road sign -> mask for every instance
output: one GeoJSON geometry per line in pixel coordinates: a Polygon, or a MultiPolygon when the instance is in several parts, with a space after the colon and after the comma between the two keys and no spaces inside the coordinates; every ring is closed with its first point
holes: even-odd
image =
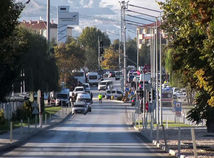
{"type": "Polygon", "coordinates": [[[175,102],[175,110],[176,116],[180,116],[179,117],[181,116],[182,108],[182,103],[180,102],[175,102]]]}
{"type": "Polygon", "coordinates": [[[69,6],[59,6],[58,9],[58,24],[61,25],[79,25],[79,13],[77,12],[69,12],[69,6]]]}

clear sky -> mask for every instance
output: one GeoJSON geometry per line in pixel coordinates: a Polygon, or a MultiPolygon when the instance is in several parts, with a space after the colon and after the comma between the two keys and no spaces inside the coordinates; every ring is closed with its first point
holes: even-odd
{"type": "MultiPolygon", "coordinates": [[[[120,26],[120,5],[119,0],[50,0],[51,4],[51,19],[57,23],[57,6],[62,5],[70,5],[70,11],[78,11],[80,15],[80,22],[79,26],[74,26],[74,36],[78,36],[81,33],[82,29],[88,26],[94,26],[98,28],[102,31],[108,34],[112,40],[119,38],[120,26]]],[[[31,0],[27,7],[24,10],[21,16],[20,20],[33,20],[46,19],[46,0],[31,0]]],[[[160,10],[156,0],[129,0],[129,4],[160,10]]],[[[130,25],[128,32],[128,37],[134,38],[135,34],[136,28],[130,25]]],[[[146,10],[138,9],[133,7],[129,7],[130,10],[141,12],[153,15],[158,15],[153,12],[150,12],[146,10]]],[[[24,2],[27,0],[17,0],[24,2]]],[[[143,18],[148,18],[147,16],[143,18]]],[[[145,21],[142,22],[145,23],[145,21]]],[[[140,22],[142,21],[137,21],[140,22]]]]}

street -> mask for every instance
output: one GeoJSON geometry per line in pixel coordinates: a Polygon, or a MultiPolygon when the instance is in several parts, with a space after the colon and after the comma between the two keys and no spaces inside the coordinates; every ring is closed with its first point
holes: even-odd
{"type": "MultiPolygon", "coordinates": [[[[84,157],[90,158],[99,157],[114,157],[118,158],[123,157],[147,157],[166,157],[169,155],[155,148],[151,143],[146,143],[132,127],[132,126],[127,124],[127,112],[133,109],[127,104],[109,100],[104,100],[100,106],[95,97],[92,107],[92,112],[86,115],[78,114],[70,117],[63,123],[49,130],[43,132],[29,140],[26,144],[11,151],[1,156],[4,157],[71,157],[79,158],[84,157]]],[[[93,90],[96,96],[97,90],[93,90]]]]}

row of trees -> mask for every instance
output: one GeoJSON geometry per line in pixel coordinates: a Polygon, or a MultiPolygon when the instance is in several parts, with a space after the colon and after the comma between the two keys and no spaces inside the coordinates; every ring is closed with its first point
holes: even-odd
{"type": "Polygon", "coordinates": [[[16,3],[12,0],[2,0],[0,4],[0,21],[1,19],[0,28],[0,101],[4,101],[6,96],[12,91],[12,84],[15,90],[19,88],[21,80],[25,79],[27,91],[36,91],[40,89],[44,91],[48,91],[56,89],[58,84],[58,71],[55,60],[52,56],[47,53],[47,43],[45,38],[29,30],[19,27],[17,19],[18,19],[21,12],[25,6],[21,3],[16,3]],[[21,71],[24,71],[25,77],[20,77],[21,71]]]}
{"type": "Polygon", "coordinates": [[[169,39],[169,44],[167,50],[167,59],[168,71],[171,72],[171,76],[175,76],[179,79],[181,84],[197,92],[196,95],[196,105],[194,109],[189,112],[188,118],[199,123],[203,119],[207,120],[208,131],[214,131],[214,127],[213,125],[214,119],[213,115],[214,109],[214,54],[214,24],[213,20],[214,14],[214,1],[206,0],[203,1],[199,0],[167,0],[166,2],[160,3],[161,6],[164,11],[163,20],[164,21],[163,28],[168,35],[169,39]]]}
{"type": "MultiPolygon", "coordinates": [[[[57,45],[54,48],[54,52],[57,63],[59,70],[60,76],[60,80],[66,83],[69,82],[69,76],[71,76],[73,70],[78,70],[82,68],[87,68],[91,71],[96,71],[99,69],[98,60],[98,39],[103,41],[104,48],[105,50],[104,54],[101,59],[101,65],[102,69],[118,70],[119,65],[118,60],[119,62],[119,40],[116,40],[111,44],[109,37],[98,29],[94,27],[86,27],[82,32],[78,39],[69,38],[66,43],[57,45]]],[[[136,60],[137,47],[136,40],[129,39],[127,42],[128,65],[136,65],[136,60]]],[[[145,45],[140,51],[141,65],[145,64],[149,64],[149,48],[145,45]]],[[[123,52],[121,56],[123,60],[123,52]]]]}

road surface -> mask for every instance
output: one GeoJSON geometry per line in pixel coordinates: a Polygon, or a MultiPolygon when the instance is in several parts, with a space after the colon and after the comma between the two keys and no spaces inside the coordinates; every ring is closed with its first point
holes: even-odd
{"type": "Polygon", "coordinates": [[[18,157],[27,158],[88,158],[120,158],[124,157],[131,158],[147,158],[166,157],[169,155],[155,148],[151,143],[146,143],[139,135],[131,126],[127,124],[127,113],[129,110],[133,110],[128,104],[118,103],[120,102],[105,100],[101,105],[95,100],[92,106],[92,112],[87,114],[88,115],[79,114],[72,116],[62,123],[54,128],[43,132],[36,136],[30,139],[26,144],[0,156],[1,157],[20,158],[18,157]]]}

